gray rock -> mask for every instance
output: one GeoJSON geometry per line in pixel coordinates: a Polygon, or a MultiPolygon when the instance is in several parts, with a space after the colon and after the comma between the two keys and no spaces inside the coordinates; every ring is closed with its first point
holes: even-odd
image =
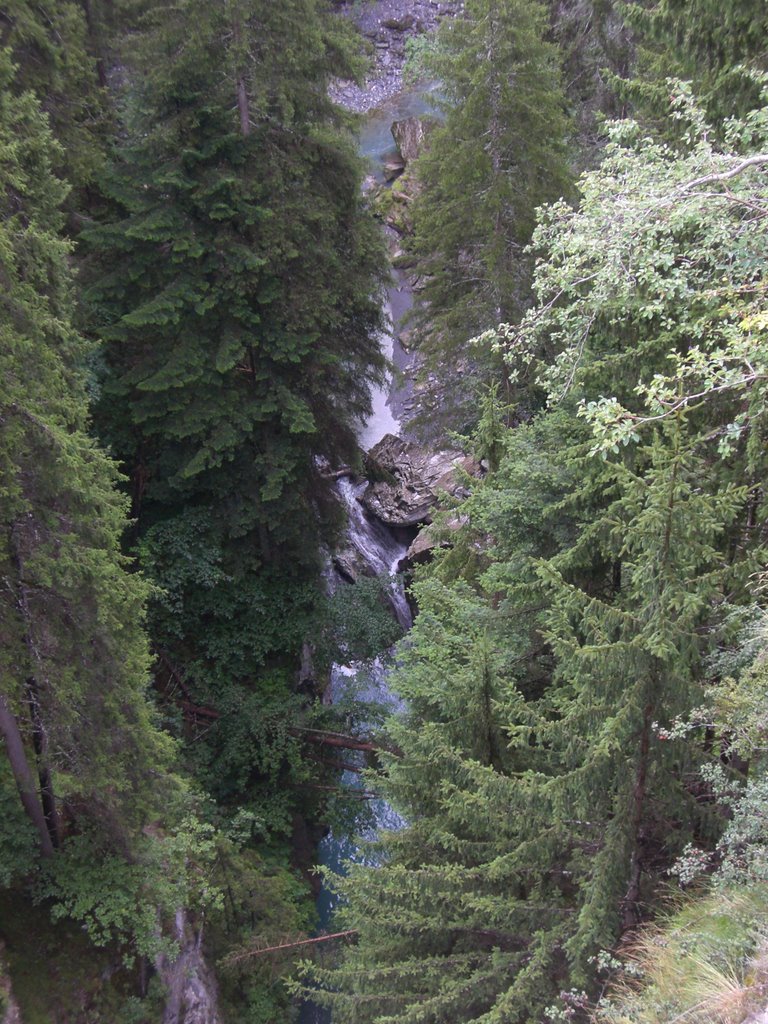
{"type": "Polygon", "coordinates": [[[459,451],[431,451],[413,442],[387,434],[367,455],[368,474],[373,480],[362,495],[361,501],[368,511],[390,526],[408,526],[431,522],[431,513],[442,491],[459,498],[467,496],[468,491],[460,479],[461,471],[475,477],[481,476],[481,468],[475,459],[459,451]]]}
{"type": "Polygon", "coordinates": [[[333,565],[342,578],[349,583],[355,583],[362,577],[371,577],[375,574],[366,561],[362,553],[351,544],[333,553],[333,565]]]}
{"type": "Polygon", "coordinates": [[[385,162],[383,166],[383,172],[386,181],[392,181],[401,175],[405,169],[405,163],[399,159],[392,159],[385,162]]]}
{"type": "Polygon", "coordinates": [[[415,19],[412,14],[407,13],[399,17],[386,18],[381,24],[387,29],[398,32],[405,32],[413,28],[415,24],[415,19]]]}
{"type": "MultiPolygon", "coordinates": [[[[426,525],[421,529],[412,543],[398,567],[400,571],[407,571],[411,569],[417,564],[421,564],[429,561],[434,550],[439,547],[449,547],[451,543],[450,538],[446,536],[445,531],[438,531],[433,525],[426,525]]],[[[450,519],[445,525],[445,530],[455,532],[468,522],[466,517],[457,516],[450,519]]]]}
{"type": "Polygon", "coordinates": [[[411,328],[399,332],[398,337],[399,342],[404,351],[410,352],[415,340],[415,330],[411,328]]]}
{"type": "Polygon", "coordinates": [[[373,67],[367,81],[360,86],[350,82],[334,81],[329,91],[332,98],[350,110],[362,113],[373,109],[404,90],[403,71],[405,60],[405,39],[423,32],[432,32],[442,18],[458,15],[464,5],[458,0],[448,0],[438,3],[432,0],[346,0],[341,7],[341,13],[355,21],[363,34],[375,42],[389,42],[389,48],[375,48],[373,67]]]}
{"type": "Polygon", "coordinates": [[[401,155],[406,164],[415,159],[423,152],[428,136],[435,125],[435,120],[414,116],[393,122],[391,129],[392,134],[401,155]]]}
{"type": "Polygon", "coordinates": [[[156,966],[160,977],[166,989],[166,1001],[163,1014],[163,1024],[221,1024],[218,1006],[218,997],[216,981],[212,970],[205,960],[202,948],[202,932],[193,925],[186,910],[180,908],[175,915],[173,938],[179,943],[179,954],[174,959],[162,953],[157,959],[156,966]]]}

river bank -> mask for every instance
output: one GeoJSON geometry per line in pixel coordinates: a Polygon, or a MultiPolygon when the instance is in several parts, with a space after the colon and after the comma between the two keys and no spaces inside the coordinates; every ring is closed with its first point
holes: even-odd
{"type": "Polygon", "coordinates": [[[455,16],[464,8],[463,0],[346,0],[340,8],[343,15],[353,20],[371,48],[372,54],[371,70],[362,84],[338,80],[332,84],[331,93],[333,99],[348,110],[358,113],[369,113],[406,89],[403,73],[407,57],[407,39],[434,32],[442,18],[455,16]]]}

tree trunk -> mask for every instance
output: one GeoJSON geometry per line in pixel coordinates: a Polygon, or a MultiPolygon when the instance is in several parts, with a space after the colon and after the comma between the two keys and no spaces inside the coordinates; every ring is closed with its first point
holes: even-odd
{"type": "Polygon", "coordinates": [[[639,755],[632,798],[633,804],[633,811],[631,827],[633,844],[630,867],[630,877],[627,891],[622,904],[622,932],[628,931],[636,927],[640,919],[638,905],[640,894],[640,882],[642,870],[641,845],[646,793],[653,705],[649,701],[644,708],[639,755]]]}
{"type": "MultiPolygon", "coordinates": [[[[489,141],[487,147],[490,157],[494,181],[492,188],[496,186],[504,172],[504,163],[502,151],[503,119],[501,113],[501,87],[496,62],[495,44],[499,36],[501,28],[498,22],[496,5],[492,3],[489,15],[489,43],[487,53],[487,58],[491,80],[489,95],[490,103],[489,141]]],[[[498,280],[498,267],[496,267],[496,276],[489,276],[489,282],[493,296],[495,323],[499,323],[503,320],[502,298],[498,280]]],[[[494,233],[500,252],[506,247],[503,213],[500,207],[495,211],[494,224],[494,233]]]]}
{"type": "Polygon", "coordinates": [[[47,760],[48,746],[47,734],[41,717],[37,683],[31,676],[27,681],[27,697],[32,725],[32,735],[37,764],[42,806],[49,834],[54,848],[58,848],[60,844],[60,832],[57,808],[52,776],[47,760]]]}
{"type": "MultiPolygon", "coordinates": [[[[26,683],[27,699],[31,717],[33,741],[37,764],[42,807],[49,837],[52,848],[58,848],[60,832],[51,770],[47,761],[47,735],[40,707],[38,678],[31,674],[26,683]]],[[[18,534],[21,528],[18,521],[10,533],[12,558],[17,577],[17,607],[24,625],[23,641],[28,651],[30,665],[38,667],[44,677],[43,660],[37,645],[27,589],[24,580],[24,560],[18,534]]],[[[33,548],[38,538],[34,536],[28,538],[24,550],[33,548]]]]}
{"type": "Polygon", "coordinates": [[[237,81],[237,103],[240,121],[241,134],[246,138],[250,133],[250,122],[249,103],[245,81],[241,74],[237,81]]]}
{"type": "Polygon", "coordinates": [[[244,71],[245,57],[242,45],[242,26],[239,15],[235,15],[233,26],[233,38],[236,68],[236,94],[241,133],[244,137],[248,137],[251,131],[249,101],[244,71]]]}
{"type": "Polygon", "coordinates": [[[103,42],[97,20],[94,16],[91,0],[83,0],[83,6],[88,32],[88,38],[90,51],[94,56],[98,82],[101,88],[106,88],[108,84],[103,49],[103,42]]]}
{"type": "Polygon", "coordinates": [[[45,815],[37,796],[35,781],[28,762],[17,720],[10,708],[4,695],[0,693],[0,733],[4,739],[11,769],[26,813],[37,831],[42,855],[46,857],[54,856],[54,848],[45,815]]]}

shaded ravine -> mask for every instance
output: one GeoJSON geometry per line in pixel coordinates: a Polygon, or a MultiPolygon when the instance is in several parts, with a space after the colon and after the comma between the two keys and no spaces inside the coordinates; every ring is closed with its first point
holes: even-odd
{"type": "MultiPolygon", "coordinates": [[[[411,612],[397,570],[408,549],[408,542],[365,510],[359,499],[368,484],[343,477],[336,482],[336,490],[347,511],[346,544],[355,550],[373,575],[394,577],[389,593],[393,611],[400,625],[406,630],[411,626],[411,612]]],[[[359,838],[330,831],[318,845],[318,864],[336,873],[343,873],[347,862],[365,863],[367,841],[375,838],[378,831],[402,828],[404,819],[383,799],[375,796],[368,803],[370,825],[359,838]]],[[[395,149],[390,127],[394,121],[423,113],[430,108],[423,91],[398,96],[370,115],[360,136],[360,152],[370,161],[375,178],[381,181],[380,168],[395,149]]],[[[401,704],[388,686],[388,665],[378,658],[372,665],[333,665],[326,699],[333,704],[353,687],[357,698],[389,712],[396,711],[401,704]]],[[[358,439],[362,451],[368,451],[387,434],[401,434],[401,425],[398,413],[402,407],[404,389],[399,380],[390,373],[382,385],[372,391],[372,414],[359,426],[358,439]]],[[[384,309],[387,325],[381,336],[382,352],[397,371],[405,371],[412,360],[399,343],[398,334],[413,297],[405,275],[395,272],[392,285],[387,291],[384,309]]],[[[335,906],[335,894],[323,884],[316,901],[319,932],[327,931],[335,906]]],[[[330,1024],[331,1012],[306,1000],[300,1007],[299,1024],[330,1024]]],[[[362,788],[360,773],[344,771],[340,785],[351,790],[362,788]]],[[[338,579],[337,585],[350,585],[338,579]]]]}
{"type": "MultiPolygon", "coordinates": [[[[366,484],[343,478],[336,483],[337,491],[348,512],[347,541],[358,552],[368,568],[377,575],[388,574],[394,578],[389,592],[393,611],[402,627],[407,630],[411,624],[411,614],[401,581],[394,576],[408,546],[382,523],[371,516],[364,510],[358,499],[366,484]]],[[[388,664],[378,657],[373,663],[334,664],[331,669],[329,685],[324,698],[333,704],[353,690],[357,699],[389,713],[398,711],[401,702],[388,686],[388,664]]],[[[318,845],[318,864],[336,873],[344,873],[346,862],[366,863],[364,843],[375,838],[380,829],[400,829],[404,823],[400,815],[383,799],[374,795],[368,802],[369,824],[359,837],[330,830],[318,845]]],[[[335,895],[323,882],[316,900],[319,933],[327,931],[335,908],[335,895]]],[[[329,1024],[332,1018],[330,1011],[306,1000],[300,1008],[299,1024],[329,1024]]],[[[359,772],[346,770],[341,774],[340,785],[351,791],[364,788],[359,772]]],[[[364,760],[360,752],[349,751],[346,758],[364,768],[364,760]]],[[[372,430],[373,445],[386,433],[372,430]]],[[[379,419],[380,424],[390,424],[390,418],[385,415],[379,419]]],[[[352,585],[338,578],[337,585],[344,586],[352,585]]]]}

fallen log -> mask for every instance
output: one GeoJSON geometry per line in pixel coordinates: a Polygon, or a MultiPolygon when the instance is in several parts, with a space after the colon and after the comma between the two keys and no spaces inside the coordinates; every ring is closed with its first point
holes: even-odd
{"type": "Polygon", "coordinates": [[[223,964],[227,966],[248,959],[288,949],[292,949],[340,939],[349,938],[358,934],[358,929],[349,930],[297,941],[286,942],[271,946],[246,950],[229,956],[224,959],[223,964]]]}
{"type": "Polygon", "coordinates": [[[375,752],[383,748],[379,745],[370,741],[361,740],[356,737],[332,732],[295,726],[288,730],[290,734],[301,738],[311,743],[341,747],[348,749],[375,752]]]}

